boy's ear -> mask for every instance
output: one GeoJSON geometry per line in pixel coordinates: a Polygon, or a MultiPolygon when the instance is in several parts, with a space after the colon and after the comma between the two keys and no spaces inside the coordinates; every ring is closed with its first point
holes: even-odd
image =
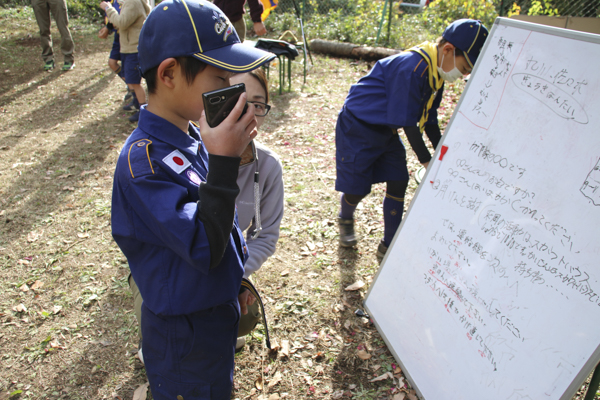
{"type": "Polygon", "coordinates": [[[454,45],[448,42],[446,42],[442,47],[442,53],[445,55],[450,55],[454,53],[455,47],[454,45]]]}
{"type": "Polygon", "coordinates": [[[174,58],[167,58],[160,63],[157,70],[157,81],[159,81],[165,86],[169,88],[175,87],[174,78],[179,67],[179,62],[174,58]]]}

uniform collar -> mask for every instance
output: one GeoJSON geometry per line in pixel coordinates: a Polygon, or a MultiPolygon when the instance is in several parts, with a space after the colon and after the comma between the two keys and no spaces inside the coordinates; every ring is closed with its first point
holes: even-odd
{"type": "Polygon", "coordinates": [[[138,127],[140,129],[150,136],[152,136],[163,142],[173,146],[181,151],[190,153],[192,155],[197,155],[200,142],[201,141],[199,131],[191,122],[188,127],[188,135],[184,134],[179,128],[170,122],[154,114],[146,109],[146,104],[140,108],[140,115],[138,127]]]}

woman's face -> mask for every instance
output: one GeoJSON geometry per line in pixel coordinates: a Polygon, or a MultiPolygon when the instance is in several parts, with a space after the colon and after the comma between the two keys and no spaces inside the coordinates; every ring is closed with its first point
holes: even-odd
{"type": "MultiPolygon", "coordinates": [[[[258,80],[249,73],[234,74],[230,79],[230,83],[233,85],[235,84],[244,83],[246,88],[247,97],[247,101],[251,102],[255,102],[266,103],[266,94],[263,88],[258,80]]],[[[257,128],[261,128],[260,127],[264,121],[265,116],[260,117],[256,115],[257,124],[257,128]]]]}

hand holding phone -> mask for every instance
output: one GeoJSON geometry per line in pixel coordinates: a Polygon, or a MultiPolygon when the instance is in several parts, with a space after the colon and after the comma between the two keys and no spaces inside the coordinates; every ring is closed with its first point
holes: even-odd
{"type": "MultiPolygon", "coordinates": [[[[255,113],[254,105],[246,102],[248,96],[243,91],[239,96],[237,101],[231,111],[226,111],[226,116],[216,127],[211,127],[208,122],[208,109],[204,110],[199,121],[201,135],[203,143],[210,154],[234,157],[239,157],[245,149],[250,141],[257,135],[257,122],[254,115],[255,113]],[[247,107],[248,112],[243,114],[247,107]]],[[[222,112],[215,120],[215,115],[211,111],[211,117],[213,125],[217,121],[223,118],[222,112]]],[[[222,99],[218,103],[215,99],[213,103],[217,105],[222,102],[226,99],[222,99]]],[[[209,99],[210,95],[205,98],[209,99]]]]}
{"type": "MultiPolygon", "coordinates": [[[[241,94],[245,92],[245,83],[241,83],[229,87],[209,92],[203,93],[203,100],[206,117],[209,127],[217,127],[231,112],[235,106],[241,94]]],[[[240,118],[244,115],[247,109],[247,103],[240,117],[240,118]]]]}

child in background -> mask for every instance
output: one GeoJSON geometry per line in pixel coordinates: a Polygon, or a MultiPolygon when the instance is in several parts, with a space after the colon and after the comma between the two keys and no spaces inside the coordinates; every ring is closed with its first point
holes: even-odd
{"type": "Polygon", "coordinates": [[[254,104],[250,103],[246,113],[242,115],[247,96],[243,93],[229,116],[218,127],[208,127],[201,94],[230,86],[231,71],[244,72],[252,70],[273,59],[275,55],[242,44],[224,14],[209,1],[165,0],[150,13],[141,31],[139,39],[139,65],[147,83],[149,96],[148,105],[141,108],[138,126],[126,141],[117,162],[114,178],[111,221],[113,237],[127,258],[134,279],[143,298],[141,323],[146,371],[154,400],[191,399],[229,399],[232,387],[235,348],[240,314],[245,314],[248,292],[240,289],[248,247],[237,224],[235,201],[239,191],[236,181],[242,153],[257,133],[254,104]],[[199,121],[200,130],[189,121],[199,121]]]}
{"type": "MultiPolygon", "coordinates": [[[[100,3],[100,7],[105,11],[109,21],[119,30],[120,51],[122,66],[124,72],[125,80],[129,88],[135,92],[135,98],[134,103],[137,108],[146,102],[146,97],[144,89],[141,84],[141,76],[139,71],[138,52],[137,48],[140,31],[148,14],[151,9],[146,0],[122,0],[120,4],[120,10],[118,10],[109,3],[105,1],[100,3]]],[[[133,122],[137,122],[139,118],[139,109],[128,119],[133,122]]]]}
{"type": "MultiPolygon", "coordinates": [[[[114,33],[112,48],[109,54],[108,65],[115,74],[125,82],[124,73],[119,62],[121,60],[119,36],[118,30],[109,21],[105,12],[105,26],[98,32],[98,37],[105,40],[109,35],[114,33]]],[[[121,9],[117,0],[111,0],[110,3],[118,12],[121,9]]],[[[127,86],[127,93],[124,99],[125,101],[132,97],[133,92],[127,86]]]]}
{"type": "Polygon", "coordinates": [[[337,171],[336,190],[342,192],[340,200],[341,206],[338,220],[341,247],[352,247],[358,243],[354,228],[354,212],[358,204],[371,190],[371,184],[386,182],[386,193],[383,201],[384,235],[377,248],[377,259],[381,262],[402,219],[405,194],[409,178],[404,147],[396,130],[402,127],[424,167],[432,159],[423,141],[422,132],[426,131],[435,147],[441,136],[437,120],[437,108],[440,104],[444,81],[453,81],[471,72],[488,34],[486,27],[476,20],[460,19],[449,25],[435,43],[426,42],[396,55],[379,60],[369,73],[352,86],[338,117],[336,128],[336,165],[337,171]]]}

